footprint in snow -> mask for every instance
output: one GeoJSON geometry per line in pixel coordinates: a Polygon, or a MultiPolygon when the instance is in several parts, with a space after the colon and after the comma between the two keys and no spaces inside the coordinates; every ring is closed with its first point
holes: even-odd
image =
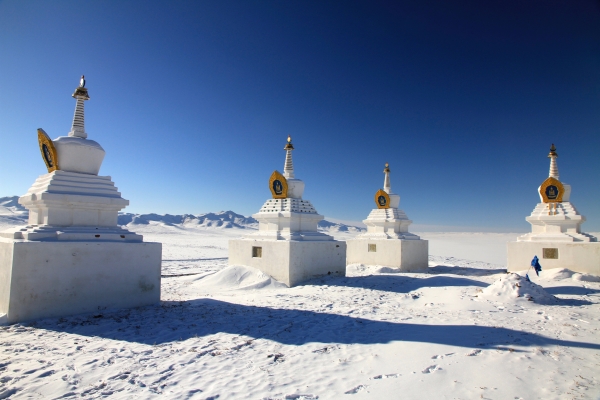
{"type": "Polygon", "coordinates": [[[269,358],[273,358],[273,362],[275,363],[279,363],[285,361],[284,359],[284,355],[280,353],[275,353],[277,354],[270,354],[266,357],[269,358]]]}
{"type": "Polygon", "coordinates": [[[375,376],[372,378],[370,379],[380,380],[378,379],[396,378],[397,378],[401,375],[397,373],[394,374],[390,374],[380,375],[375,376]]]}
{"type": "Polygon", "coordinates": [[[358,386],[345,392],[345,394],[355,394],[361,391],[366,390],[366,387],[367,389],[368,385],[358,385],[358,386]]]}
{"type": "Polygon", "coordinates": [[[443,358],[451,356],[455,354],[456,353],[448,353],[446,354],[436,355],[431,358],[434,359],[443,359],[443,358]]]}
{"type": "Polygon", "coordinates": [[[481,350],[479,349],[475,349],[477,350],[472,350],[472,351],[466,354],[466,356],[478,356],[481,352],[481,350]]]}
{"type": "Polygon", "coordinates": [[[442,370],[442,368],[437,365],[432,365],[426,368],[422,371],[423,374],[427,374],[435,372],[439,370],[442,370]]]}

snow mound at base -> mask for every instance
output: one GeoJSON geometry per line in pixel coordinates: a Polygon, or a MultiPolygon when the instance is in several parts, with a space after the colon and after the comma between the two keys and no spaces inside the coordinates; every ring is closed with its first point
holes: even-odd
{"type": "Polygon", "coordinates": [[[600,276],[582,273],[575,273],[572,275],[572,279],[576,281],[596,282],[600,282],[600,276]]]}
{"type": "Polygon", "coordinates": [[[564,268],[553,268],[555,269],[543,270],[540,278],[544,280],[551,280],[556,281],[571,278],[574,272],[568,269],[564,268]]]}
{"type": "Polygon", "coordinates": [[[556,269],[544,270],[541,279],[549,281],[550,280],[557,281],[565,279],[571,279],[577,281],[596,282],[600,282],[600,277],[595,275],[588,274],[582,273],[577,273],[571,270],[564,268],[554,268],[556,269]]]}
{"type": "Polygon", "coordinates": [[[514,273],[510,273],[496,281],[489,286],[482,290],[479,296],[485,298],[496,301],[505,302],[514,302],[523,299],[531,301],[540,304],[549,304],[558,302],[557,298],[547,292],[540,286],[532,282],[527,281],[526,278],[514,273]]]}
{"type": "Polygon", "coordinates": [[[354,264],[349,264],[346,268],[346,276],[363,276],[377,274],[393,274],[403,272],[398,268],[393,268],[384,266],[376,265],[354,264]]]}
{"type": "Polygon", "coordinates": [[[244,266],[229,266],[216,273],[192,283],[193,288],[196,289],[211,291],[220,290],[250,290],[276,288],[283,288],[288,287],[270,276],[255,268],[244,266]]]}

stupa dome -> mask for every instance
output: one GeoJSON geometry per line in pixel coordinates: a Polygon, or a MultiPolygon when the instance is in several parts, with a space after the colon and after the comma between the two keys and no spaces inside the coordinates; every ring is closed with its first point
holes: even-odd
{"type": "Polygon", "coordinates": [[[60,169],[64,171],[98,175],[102,163],[105,155],[105,151],[97,141],[76,137],[66,136],[62,136],[52,140],[56,149],[58,158],[60,161],[60,169]]]}

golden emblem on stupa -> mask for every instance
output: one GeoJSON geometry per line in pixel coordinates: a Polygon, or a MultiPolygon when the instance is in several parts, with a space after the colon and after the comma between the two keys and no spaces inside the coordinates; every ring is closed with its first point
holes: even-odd
{"type": "Polygon", "coordinates": [[[42,128],[38,128],[38,141],[41,154],[46,166],[49,173],[59,169],[58,164],[58,159],[56,150],[54,144],[50,138],[42,128]]]}
{"type": "Polygon", "coordinates": [[[272,174],[269,181],[269,187],[271,191],[272,195],[274,199],[282,199],[287,198],[288,190],[288,186],[286,178],[282,174],[275,170],[272,174]]]}

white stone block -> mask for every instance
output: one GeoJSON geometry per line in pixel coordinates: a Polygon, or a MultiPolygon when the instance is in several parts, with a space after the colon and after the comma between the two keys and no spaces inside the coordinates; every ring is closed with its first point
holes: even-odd
{"type": "Polygon", "coordinates": [[[128,308],[156,304],[160,302],[161,262],[162,245],[158,243],[134,243],[61,241],[29,241],[0,239],[0,314],[6,314],[7,322],[13,323],[48,317],[55,317],[90,312],[96,312],[109,308],[128,308]]]}
{"type": "Polygon", "coordinates": [[[557,268],[566,268],[576,272],[589,274],[600,275],[600,242],[532,241],[518,241],[507,243],[507,271],[518,271],[527,270],[530,266],[532,258],[537,255],[543,270],[557,268]],[[544,258],[544,249],[556,249],[556,251],[549,252],[558,258],[544,258]]]}
{"type": "Polygon", "coordinates": [[[346,260],[347,264],[355,264],[378,265],[399,269],[404,272],[419,272],[427,270],[428,266],[428,241],[420,239],[416,240],[382,239],[368,239],[359,237],[354,239],[347,240],[347,256],[346,260]]]}
{"type": "Polygon", "coordinates": [[[290,287],[294,286],[304,281],[326,275],[332,275],[345,276],[346,266],[346,243],[342,241],[329,240],[325,241],[264,240],[245,238],[243,239],[229,240],[229,265],[241,265],[254,267],[268,274],[278,281],[283,283],[290,287]],[[257,249],[253,253],[253,248],[261,248],[257,255],[257,249]]]}

